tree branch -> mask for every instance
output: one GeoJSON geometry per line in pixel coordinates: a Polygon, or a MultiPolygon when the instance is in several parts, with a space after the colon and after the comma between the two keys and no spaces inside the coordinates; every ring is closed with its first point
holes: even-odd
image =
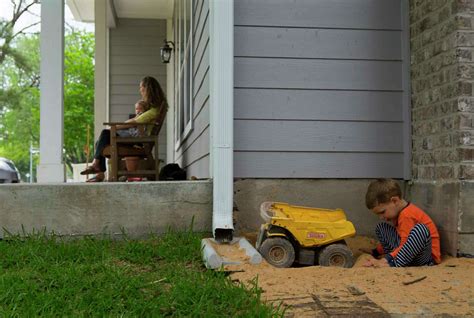
{"type": "Polygon", "coordinates": [[[39,21],[37,22],[25,27],[19,31],[14,34],[13,33],[12,39],[14,38],[25,31],[25,30],[34,26],[40,24],[41,21],[39,21]]]}

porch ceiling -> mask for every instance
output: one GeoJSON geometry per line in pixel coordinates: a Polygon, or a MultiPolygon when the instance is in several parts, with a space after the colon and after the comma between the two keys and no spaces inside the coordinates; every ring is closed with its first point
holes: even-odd
{"type": "MultiPolygon", "coordinates": [[[[132,0],[134,1],[126,0],[105,0],[110,2],[113,6],[115,13],[118,18],[131,18],[154,19],[163,19],[172,18],[173,0],[132,0]]],[[[66,2],[76,20],[84,22],[94,22],[94,0],[67,0],[66,2]]]]}

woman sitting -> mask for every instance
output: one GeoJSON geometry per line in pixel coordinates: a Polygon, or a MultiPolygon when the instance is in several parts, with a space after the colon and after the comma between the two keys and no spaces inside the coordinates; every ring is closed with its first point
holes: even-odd
{"type": "MultiPolygon", "coordinates": [[[[124,125],[118,125],[116,129],[120,129],[117,135],[123,135],[129,132],[120,133],[120,130],[130,130],[128,129],[137,126],[133,124],[150,124],[147,128],[147,132],[150,133],[153,128],[153,124],[159,121],[159,125],[162,125],[164,121],[168,107],[165,95],[157,80],[153,77],[147,76],[141,80],[139,90],[143,101],[148,105],[149,109],[141,114],[124,122],[124,125]]],[[[110,129],[103,129],[95,145],[94,159],[92,163],[88,168],[81,172],[81,175],[96,174],[94,178],[88,180],[88,182],[101,182],[105,178],[104,173],[106,170],[106,162],[105,158],[102,154],[104,148],[110,145],[110,129]]]]}

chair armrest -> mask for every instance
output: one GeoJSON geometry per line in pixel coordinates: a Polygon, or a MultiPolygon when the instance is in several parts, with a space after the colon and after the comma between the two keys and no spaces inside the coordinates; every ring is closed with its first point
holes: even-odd
{"type": "Polygon", "coordinates": [[[103,125],[113,126],[122,125],[139,126],[155,125],[152,123],[134,123],[116,122],[104,122],[103,125]]]}

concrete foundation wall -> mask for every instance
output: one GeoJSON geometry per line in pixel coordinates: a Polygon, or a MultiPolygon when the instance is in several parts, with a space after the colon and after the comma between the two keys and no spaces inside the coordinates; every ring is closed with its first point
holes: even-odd
{"type": "MultiPolygon", "coordinates": [[[[194,216],[194,230],[205,231],[211,231],[212,209],[212,183],[208,181],[187,181],[183,182],[78,184],[30,185],[23,184],[11,185],[0,185],[0,226],[12,233],[21,233],[22,225],[28,234],[32,229],[39,230],[53,231],[61,235],[93,235],[105,233],[117,236],[122,235],[122,228],[131,237],[142,237],[152,233],[163,233],[170,227],[174,229],[188,229],[194,216]]],[[[4,237],[5,231],[1,231],[0,236],[4,237]]]]}
{"type": "Polygon", "coordinates": [[[407,186],[407,198],[415,203],[421,208],[428,212],[438,227],[441,238],[441,246],[443,251],[451,255],[460,255],[467,254],[474,255],[474,181],[452,182],[424,182],[416,181],[407,186]]]}
{"type": "Polygon", "coordinates": [[[374,229],[379,219],[370,212],[365,206],[365,196],[367,187],[371,180],[352,180],[342,179],[338,180],[312,179],[247,179],[234,182],[234,200],[237,211],[233,212],[236,223],[235,227],[238,232],[254,232],[258,230],[263,222],[260,216],[259,208],[261,203],[265,201],[273,201],[286,202],[290,204],[323,208],[342,208],[350,221],[354,224],[358,235],[374,236],[374,229]]]}

